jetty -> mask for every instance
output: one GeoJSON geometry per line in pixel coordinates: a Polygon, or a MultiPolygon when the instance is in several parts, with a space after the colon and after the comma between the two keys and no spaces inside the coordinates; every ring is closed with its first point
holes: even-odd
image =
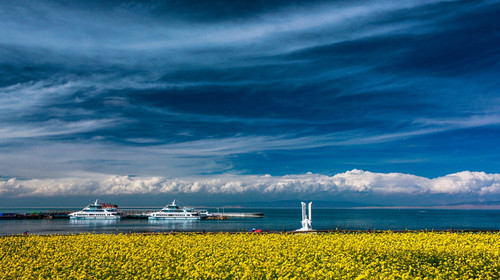
{"type": "Polygon", "coordinates": [[[222,214],[228,217],[232,217],[247,218],[259,218],[264,217],[264,213],[235,213],[227,212],[222,214]]]}
{"type": "MultiPolygon", "coordinates": [[[[70,218],[69,214],[75,211],[65,210],[58,211],[50,211],[44,212],[38,211],[26,213],[0,213],[0,220],[26,220],[49,219],[68,219],[70,218]]],[[[223,213],[209,213],[205,219],[210,220],[227,220],[231,218],[259,218],[264,217],[264,213],[244,213],[227,212],[223,213]]],[[[144,219],[148,219],[148,215],[151,211],[138,210],[134,209],[130,210],[126,209],[127,210],[121,210],[119,213],[121,219],[132,219],[137,220],[144,219]]]]}
{"type": "Polygon", "coordinates": [[[0,220],[26,220],[47,219],[69,219],[69,213],[73,212],[71,211],[57,211],[41,212],[35,211],[37,212],[21,213],[0,213],[0,220]]]}

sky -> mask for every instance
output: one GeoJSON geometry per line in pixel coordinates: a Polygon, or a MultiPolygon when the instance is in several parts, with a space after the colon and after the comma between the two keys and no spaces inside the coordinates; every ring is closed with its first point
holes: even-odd
{"type": "Polygon", "coordinates": [[[348,206],[422,206],[467,204],[500,205],[500,29],[498,1],[342,1],[224,1],[0,1],[0,206],[27,205],[85,205],[97,197],[128,205],[162,205],[177,197],[190,204],[223,205],[286,200],[313,200],[348,206]]]}

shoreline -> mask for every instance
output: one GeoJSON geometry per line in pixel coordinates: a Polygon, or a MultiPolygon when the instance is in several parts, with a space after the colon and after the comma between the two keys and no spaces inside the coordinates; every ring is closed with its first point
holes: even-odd
{"type": "Polygon", "coordinates": [[[493,229],[489,230],[481,229],[472,229],[458,230],[454,229],[438,230],[374,230],[368,229],[366,230],[322,230],[300,231],[262,231],[258,232],[246,231],[170,231],[133,231],[123,232],[119,231],[113,232],[89,232],[67,233],[40,234],[34,233],[20,234],[0,235],[0,238],[15,236],[23,237],[34,236],[63,236],[86,235],[200,235],[207,234],[205,235],[228,234],[252,234],[261,235],[274,234],[278,235],[303,234],[377,234],[394,233],[398,234],[415,233],[488,233],[499,233],[500,229],[493,229]]]}

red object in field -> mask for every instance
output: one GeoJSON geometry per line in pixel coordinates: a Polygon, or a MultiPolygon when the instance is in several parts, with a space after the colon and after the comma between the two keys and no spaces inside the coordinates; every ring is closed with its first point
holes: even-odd
{"type": "Polygon", "coordinates": [[[258,229],[253,232],[257,233],[261,233],[263,231],[260,229],[258,229]]]}

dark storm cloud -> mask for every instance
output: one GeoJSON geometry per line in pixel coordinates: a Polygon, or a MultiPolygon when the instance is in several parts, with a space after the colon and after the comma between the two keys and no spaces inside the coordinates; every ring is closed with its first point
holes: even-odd
{"type": "Polygon", "coordinates": [[[64,177],[68,174],[139,174],[161,176],[231,173],[284,173],[282,166],[290,165],[297,174],[311,171],[330,174],[356,168],[376,168],[381,172],[398,171],[426,176],[439,176],[469,169],[471,155],[493,156],[491,162],[473,165],[479,170],[494,173],[500,165],[494,163],[500,148],[489,141],[500,125],[498,88],[500,25],[496,19],[500,6],[494,1],[264,1],[105,1],[47,1],[27,2],[17,1],[0,3],[0,175],[39,178],[64,177]],[[432,165],[450,167],[439,172],[432,165]],[[489,144],[489,152],[481,149],[489,144]]]}

